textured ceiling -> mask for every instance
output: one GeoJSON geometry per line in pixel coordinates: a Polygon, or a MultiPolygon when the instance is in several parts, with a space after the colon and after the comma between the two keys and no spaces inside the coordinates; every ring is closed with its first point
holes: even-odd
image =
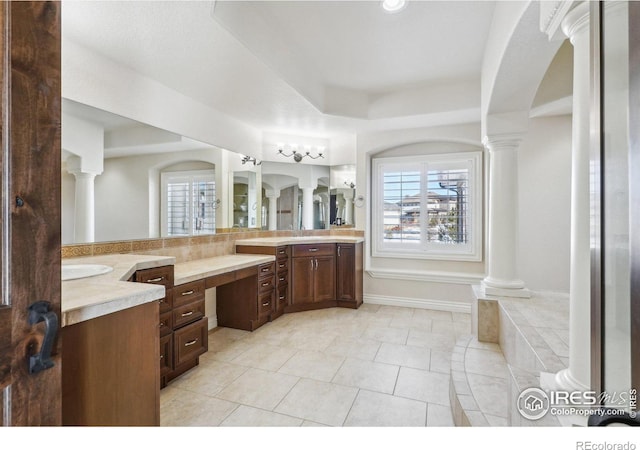
{"type": "Polygon", "coordinates": [[[383,12],[378,1],[338,2],[226,2],[90,1],[86,2],[65,2],[63,9],[63,36],[201,102],[266,132],[282,132],[321,136],[394,128],[405,128],[479,120],[479,84],[481,64],[495,2],[469,1],[410,1],[405,11],[394,15],[383,12]],[[457,93],[455,101],[448,105],[447,99],[457,93]]]}

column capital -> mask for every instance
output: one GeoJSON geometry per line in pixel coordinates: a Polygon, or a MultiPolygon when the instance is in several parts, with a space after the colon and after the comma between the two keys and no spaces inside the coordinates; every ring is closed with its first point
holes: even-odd
{"type": "Polygon", "coordinates": [[[524,133],[507,133],[503,134],[485,135],[482,142],[486,150],[494,152],[496,151],[513,150],[517,149],[522,141],[524,133]]]}
{"type": "Polygon", "coordinates": [[[73,175],[77,179],[75,180],[84,179],[92,179],[96,177],[99,173],[87,171],[83,171],[78,169],[76,170],[69,170],[68,172],[73,175]]]}
{"type": "Polygon", "coordinates": [[[278,190],[274,189],[268,189],[266,190],[265,191],[265,196],[268,198],[279,198],[281,192],[278,188],[278,190]]]}
{"type": "Polygon", "coordinates": [[[579,32],[588,30],[588,27],[590,19],[590,11],[589,2],[585,1],[578,5],[566,14],[562,21],[561,26],[563,32],[570,40],[573,45],[574,43],[574,38],[579,32]]]}

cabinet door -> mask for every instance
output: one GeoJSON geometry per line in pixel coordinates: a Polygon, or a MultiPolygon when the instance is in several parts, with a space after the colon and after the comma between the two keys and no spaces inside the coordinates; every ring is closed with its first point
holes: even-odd
{"type": "Polygon", "coordinates": [[[163,376],[167,374],[173,370],[173,335],[169,334],[160,338],[160,375],[163,376]]]}
{"type": "Polygon", "coordinates": [[[311,257],[292,258],[292,296],[291,300],[292,304],[297,304],[312,303],[314,300],[314,262],[315,258],[311,257]]]}
{"type": "Polygon", "coordinates": [[[355,245],[351,244],[337,244],[337,265],[336,278],[337,300],[350,301],[355,301],[355,245]]]}
{"type": "Polygon", "coordinates": [[[336,271],[335,258],[334,256],[319,256],[315,258],[314,283],[314,289],[315,293],[314,300],[316,302],[331,300],[335,300],[335,275],[336,271]]]}

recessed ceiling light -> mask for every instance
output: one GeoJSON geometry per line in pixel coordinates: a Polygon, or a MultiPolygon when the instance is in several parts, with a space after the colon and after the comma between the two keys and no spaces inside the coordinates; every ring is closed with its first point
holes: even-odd
{"type": "Polygon", "coordinates": [[[405,8],[406,4],[406,0],[383,0],[382,3],[382,8],[387,12],[393,13],[398,12],[405,8]]]}

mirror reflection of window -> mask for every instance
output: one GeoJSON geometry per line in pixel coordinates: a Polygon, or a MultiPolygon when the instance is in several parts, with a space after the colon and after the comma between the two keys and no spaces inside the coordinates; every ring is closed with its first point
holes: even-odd
{"type": "Polygon", "coordinates": [[[201,171],[167,172],[161,173],[162,197],[162,236],[170,237],[175,236],[191,236],[215,233],[215,208],[216,204],[215,181],[215,174],[213,170],[205,170],[201,171]]]}

